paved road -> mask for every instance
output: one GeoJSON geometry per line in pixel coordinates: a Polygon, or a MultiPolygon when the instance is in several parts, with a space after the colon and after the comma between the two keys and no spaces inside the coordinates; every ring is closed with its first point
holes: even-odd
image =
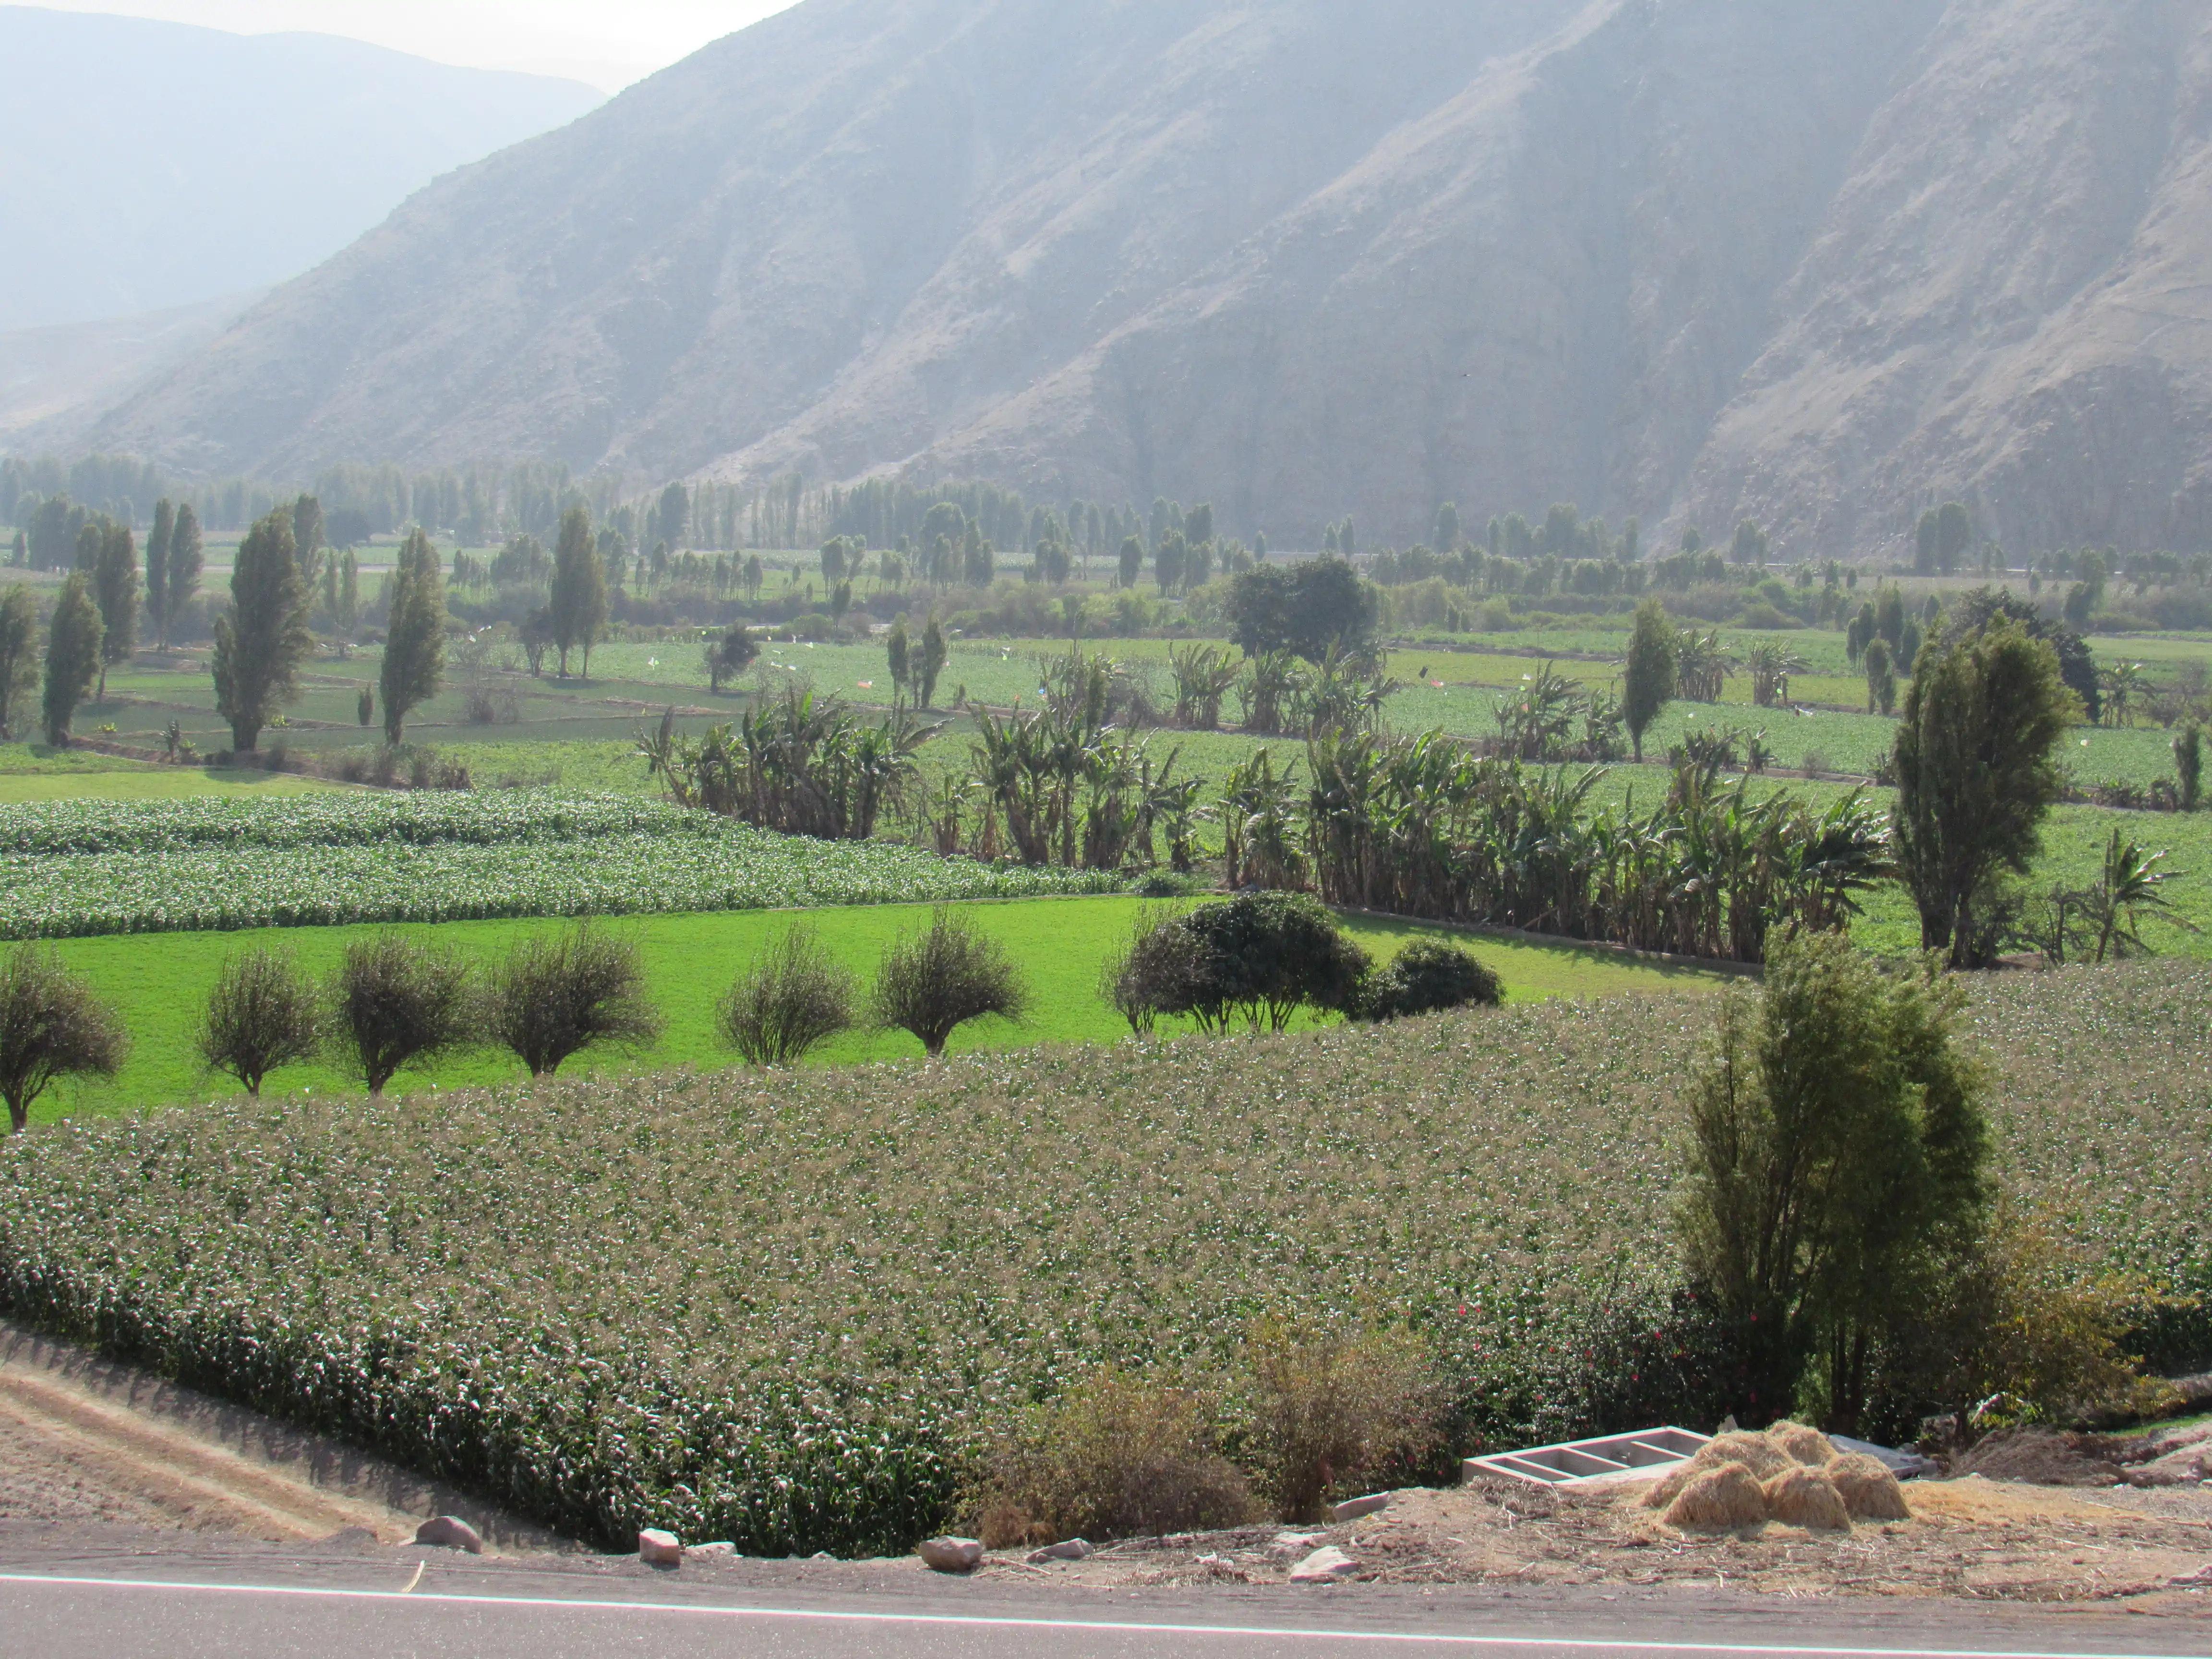
{"type": "Polygon", "coordinates": [[[491,1659],[574,1659],[635,1654],[790,1659],[856,1656],[867,1659],[1027,1659],[1030,1656],[1328,1659],[1389,1653],[1513,1659],[2190,1659],[2212,1653],[2212,1618],[2054,1615],[1942,1604],[1901,1609],[1860,1603],[1598,1606],[1593,1602],[1518,1610],[1466,1592],[1358,1596],[1328,1591],[1239,1600],[1119,1595],[1078,1600],[960,1595],[802,1595],[689,1588],[675,1581],[633,1584],[503,1576],[489,1564],[464,1569],[372,1566],[165,1578],[127,1570],[0,1571],[0,1655],[57,1659],[155,1653],[176,1659],[467,1654],[491,1659]]]}

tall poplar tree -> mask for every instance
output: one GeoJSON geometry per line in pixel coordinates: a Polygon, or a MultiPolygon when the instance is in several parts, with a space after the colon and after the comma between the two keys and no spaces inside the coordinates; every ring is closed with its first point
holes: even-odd
{"type": "Polygon", "coordinates": [[[298,566],[290,513],[281,507],[255,524],[240,544],[233,571],[231,610],[216,620],[212,667],[218,711],[231,725],[235,750],[246,752],[257,749],[260,732],[280,707],[299,696],[299,669],[312,655],[314,641],[307,625],[308,597],[298,566]]]}
{"type": "Polygon", "coordinates": [[[204,568],[204,549],[201,528],[193,507],[189,501],[179,504],[168,553],[167,569],[162,598],[161,637],[165,644],[173,641],[187,606],[198,592],[204,568]]]}
{"type": "Polygon", "coordinates": [[[380,678],[386,742],[396,747],[402,740],[407,715],[436,695],[442,683],[447,616],[442,572],[438,554],[426,532],[417,527],[401,548],[389,591],[391,613],[380,678]]]}
{"type": "Polygon", "coordinates": [[[146,608],[154,629],[155,645],[164,650],[168,643],[167,596],[171,552],[175,533],[175,511],[173,503],[165,496],[157,502],[145,554],[146,608]]]}
{"type": "Polygon", "coordinates": [[[51,620],[45,670],[43,710],[48,743],[56,748],[68,745],[75,712],[91,690],[100,667],[102,623],[85,572],[72,572],[62,591],[51,620]]]}
{"type": "Polygon", "coordinates": [[[15,741],[29,724],[31,701],[38,684],[39,667],[36,606],[28,586],[17,583],[0,600],[0,741],[15,741]]]}
{"type": "Polygon", "coordinates": [[[1624,672],[1622,716],[1631,732],[1636,761],[1641,762],[1644,733],[1663,707],[1676,695],[1676,634],[1659,600],[1645,599],[1638,610],[1624,672]]]}
{"type": "Polygon", "coordinates": [[[549,598],[555,643],[560,655],[562,678],[567,678],[569,652],[580,648],[584,677],[588,680],[589,654],[608,620],[609,603],[604,570],[599,556],[588,509],[579,505],[562,514],[549,598]]]}
{"type": "Polygon", "coordinates": [[[2002,867],[2025,874],[2039,848],[2041,823],[2063,792],[2065,780],[2057,756],[2076,702],[2063,680],[2057,650],[2002,617],[1965,636],[1927,647],[1906,694],[1893,761],[1899,790],[1896,822],[1899,869],[1921,914],[1923,950],[1948,950],[1954,968],[1977,967],[1983,944],[1973,921],[1986,881],[2002,867]]]}
{"type": "Polygon", "coordinates": [[[110,666],[127,662],[136,650],[138,608],[141,598],[139,569],[135,535],[126,525],[111,523],[105,526],[101,550],[94,570],[94,594],[104,623],[97,696],[104,702],[106,675],[110,666]]]}

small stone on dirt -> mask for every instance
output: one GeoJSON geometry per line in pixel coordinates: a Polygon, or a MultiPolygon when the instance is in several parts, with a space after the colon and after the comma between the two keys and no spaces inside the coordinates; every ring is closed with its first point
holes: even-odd
{"type": "Polygon", "coordinates": [[[1294,1567],[1290,1575],[1290,1582],[1296,1583],[1333,1582],[1350,1577],[1359,1571],[1358,1565],[1335,1547],[1324,1547],[1309,1555],[1294,1567]]]}
{"type": "Polygon", "coordinates": [[[477,1554],[483,1553],[483,1539],[470,1524],[456,1516],[441,1516],[422,1522],[418,1528],[414,1540],[416,1545],[453,1548],[477,1554]]]}
{"type": "Polygon", "coordinates": [[[1344,1522],[1376,1513],[1388,1507],[1391,1500],[1391,1494],[1386,1492],[1359,1497],[1335,1504],[1332,1511],[1333,1519],[1338,1522],[1344,1522]]]}
{"type": "Polygon", "coordinates": [[[981,1563],[984,1546],[978,1540],[949,1537],[941,1537],[927,1540],[918,1546],[917,1553],[926,1565],[937,1571],[949,1573],[963,1573],[971,1571],[981,1563]]]}
{"type": "Polygon", "coordinates": [[[692,1559],[712,1559],[733,1558],[736,1553],[734,1543],[726,1540],[715,1540],[687,1547],[685,1552],[687,1557],[692,1559]]]}
{"type": "Polygon", "coordinates": [[[638,1536],[638,1554],[641,1561],[654,1566],[677,1566],[681,1565],[684,1553],[684,1547],[676,1534],[659,1529],[647,1528],[641,1531],[638,1536]]]}

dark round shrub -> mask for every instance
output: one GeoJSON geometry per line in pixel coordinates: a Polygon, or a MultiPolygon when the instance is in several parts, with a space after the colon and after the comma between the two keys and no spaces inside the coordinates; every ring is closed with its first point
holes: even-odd
{"type": "Polygon", "coordinates": [[[1221,1031],[1240,1015],[1255,1030],[1283,1030],[1299,1007],[1348,1013],[1353,1010],[1369,965],[1365,952],[1338,928],[1330,913],[1310,896],[1264,891],[1200,908],[1169,924],[1185,932],[1198,956],[1194,964],[1181,975],[1182,990],[1173,1000],[1159,1003],[1158,1012],[1192,1015],[1206,1030],[1221,1031]]]}
{"type": "Polygon", "coordinates": [[[968,917],[939,906],[927,927],[893,943],[884,957],[874,994],[875,1016],[883,1030],[904,1030],[921,1041],[929,1057],[940,1057],[953,1030],[970,1020],[994,1016],[1019,1022],[1029,1000],[1019,971],[1000,943],[981,933],[968,917]]]}
{"type": "Polygon", "coordinates": [[[1359,999],[1358,1017],[1371,1021],[1390,1020],[1474,1006],[1498,1006],[1503,1003],[1504,988],[1497,974],[1466,951],[1438,941],[1420,939],[1405,948],[1396,957],[1369,977],[1359,999]]]}

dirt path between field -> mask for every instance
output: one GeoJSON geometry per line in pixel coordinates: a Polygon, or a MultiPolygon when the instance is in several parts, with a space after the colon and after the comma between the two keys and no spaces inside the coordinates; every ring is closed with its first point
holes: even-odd
{"type": "Polygon", "coordinates": [[[371,1457],[0,1322],[0,1519],[109,1523],[227,1534],[276,1542],[324,1540],[343,1532],[367,1533],[385,1545],[410,1541],[421,1520],[442,1513],[468,1518],[493,1547],[514,1551],[564,1547],[562,1540],[371,1457]]]}

